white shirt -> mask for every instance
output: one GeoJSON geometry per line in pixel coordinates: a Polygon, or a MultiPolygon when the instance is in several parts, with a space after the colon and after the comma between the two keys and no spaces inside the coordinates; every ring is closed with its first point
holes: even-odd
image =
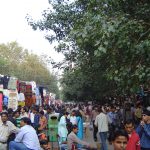
{"type": "Polygon", "coordinates": [[[77,121],[76,116],[70,116],[70,122],[74,125],[78,124],[77,123],[77,121]]]}
{"type": "Polygon", "coordinates": [[[68,131],[66,125],[66,120],[65,116],[62,116],[60,119],[58,126],[58,132],[59,136],[64,138],[67,137],[68,131]]]}
{"type": "Polygon", "coordinates": [[[34,118],[35,114],[31,112],[29,116],[31,116],[29,118],[31,119],[31,123],[34,123],[34,118]]]}
{"type": "Polygon", "coordinates": [[[20,142],[24,144],[27,148],[35,150],[40,150],[40,144],[38,138],[38,137],[35,130],[32,126],[28,125],[24,125],[26,126],[21,127],[20,131],[17,135],[15,139],[15,142],[20,142]]]}
{"type": "Polygon", "coordinates": [[[95,123],[96,126],[98,126],[98,131],[101,132],[107,132],[108,130],[108,119],[106,114],[102,113],[100,113],[100,114],[96,116],[95,123]]]}
{"type": "Polygon", "coordinates": [[[25,101],[25,98],[24,93],[19,93],[18,96],[18,101],[22,101],[20,102],[25,101]]]}
{"type": "Polygon", "coordinates": [[[24,114],[20,114],[20,118],[26,117],[30,117],[29,116],[26,112],[24,114]]]}
{"type": "Polygon", "coordinates": [[[2,120],[0,123],[0,142],[7,142],[8,138],[8,136],[12,133],[17,133],[19,130],[12,122],[8,121],[7,120],[6,124],[3,124],[2,120]]]}

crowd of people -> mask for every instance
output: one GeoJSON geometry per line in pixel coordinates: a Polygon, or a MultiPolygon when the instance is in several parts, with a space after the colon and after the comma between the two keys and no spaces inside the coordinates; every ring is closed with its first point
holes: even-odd
{"type": "Polygon", "coordinates": [[[100,143],[100,150],[109,150],[108,145],[112,143],[114,150],[150,150],[150,111],[149,107],[145,108],[140,102],[135,104],[129,103],[123,106],[116,104],[106,104],[102,105],[96,104],[73,104],[51,105],[39,106],[35,105],[30,108],[25,106],[24,107],[18,106],[18,109],[14,111],[10,108],[3,108],[3,112],[1,112],[0,125],[0,150],[48,150],[52,149],[49,136],[51,135],[51,131],[48,126],[50,120],[54,118],[57,119],[58,124],[57,125],[58,129],[56,135],[54,135],[58,140],[59,148],[62,150],[89,149],[98,149],[93,142],[89,143],[84,140],[85,135],[88,128],[92,129],[94,141],[100,143]]]}
{"type": "Polygon", "coordinates": [[[145,108],[142,106],[141,102],[137,102],[134,106],[134,104],[127,103],[127,105],[123,107],[124,106],[112,105],[108,106],[106,105],[102,107],[95,106],[93,111],[92,112],[92,118],[94,130],[93,131],[93,137],[96,142],[97,140],[97,133],[98,131],[100,137],[101,149],[104,150],[108,150],[107,138],[109,142],[113,144],[114,148],[114,150],[150,150],[150,109],[149,107],[145,108]]]}

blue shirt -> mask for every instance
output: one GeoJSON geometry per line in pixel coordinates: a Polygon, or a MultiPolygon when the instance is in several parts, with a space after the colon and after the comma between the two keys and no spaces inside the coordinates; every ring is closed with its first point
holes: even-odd
{"type": "Polygon", "coordinates": [[[39,96],[40,95],[39,88],[36,88],[35,94],[37,95],[35,96],[39,96]]]}
{"type": "Polygon", "coordinates": [[[145,124],[144,127],[141,127],[141,125],[138,126],[136,130],[137,134],[138,133],[140,137],[140,144],[142,148],[150,148],[150,124],[145,124]]]}
{"type": "Polygon", "coordinates": [[[35,130],[32,126],[28,125],[24,125],[26,126],[21,127],[20,131],[17,135],[15,139],[15,142],[19,142],[24,144],[27,148],[34,150],[40,150],[40,144],[38,138],[38,137],[35,130]]]}
{"type": "Polygon", "coordinates": [[[4,95],[3,100],[3,105],[8,106],[8,100],[9,98],[8,97],[4,95]]]}
{"type": "Polygon", "coordinates": [[[108,114],[110,121],[111,119],[111,124],[112,122],[115,126],[116,123],[115,120],[116,122],[116,114],[114,112],[110,112],[108,114]]]}
{"type": "Polygon", "coordinates": [[[34,117],[34,121],[33,126],[36,130],[39,126],[39,122],[40,118],[39,114],[35,114],[34,117]]]}

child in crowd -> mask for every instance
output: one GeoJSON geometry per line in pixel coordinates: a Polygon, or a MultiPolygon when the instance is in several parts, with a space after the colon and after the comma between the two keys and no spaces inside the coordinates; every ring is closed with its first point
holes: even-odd
{"type": "Polygon", "coordinates": [[[41,149],[42,150],[50,150],[50,145],[47,140],[42,140],[40,141],[41,149]]]}
{"type": "Polygon", "coordinates": [[[20,116],[21,118],[25,117],[29,117],[28,113],[27,112],[27,107],[23,107],[21,108],[21,112],[20,116]]]}
{"type": "MultiPolygon", "coordinates": [[[[39,108],[35,106],[35,108],[34,106],[32,110],[33,118],[33,124],[32,124],[35,130],[38,131],[39,125],[40,116],[39,113],[39,108]]],[[[30,116],[31,118],[31,115],[30,116]]]]}
{"type": "Polygon", "coordinates": [[[109,140],[112,142],[114,149],[115,150],[126,150],[127,145],[129,137],[128,139],[128,135],[126,131],[124,130],[118,130],[111,134],[110,138],[109,136],[109,140]]]}
{"type": "Polygon", "coordinates": [[[16,125],[19,129],[20,127],[21,118],[20,115],[20,111],[18,110],[17,109],[14,113],[14,118],[16,121],[16,125]]]}

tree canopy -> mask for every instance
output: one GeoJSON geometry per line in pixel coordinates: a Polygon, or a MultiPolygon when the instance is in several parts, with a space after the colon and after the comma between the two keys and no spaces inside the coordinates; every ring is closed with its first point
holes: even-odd
{"type": "Polygon", "coordinates": [[[29,22],[33,29],[37,29],[49,31],[46,37],[50,42],[57,41],[59,44],[55,51],[62,52],[65,57],[65,68],[64,75],[62,80],[65,98],[68,99],[78,99],[82,100],[87,99],[98,99],[103,96],[113,94],[122,94],[136,92],[140,84],[144,84],[145,86],[149,86],[150,80],[150,16],[149,18],[150,10],[150,1],[148,0],[99,0],[74,0],[76,1],[68,0],[49,0],[49,2],[53,8],[52,10],[45,10],[43,13],[43,20],[35,22],[29,18],[29,22]],[[70,67],[73,63],[74,67],[70,67]]]}
{"type": "Polygon", "coordinates": [[[24,49],[16,42],[13,42],[5,44],[0,44],[0,73],[4,75],[8,75],[17,77],[19,80],[26,81],[36,81],[37,84],[47,87],[50,91],[51,92],[58,94],[57,79],[55,75],[51,73],[50,72],[46,65],[46,63],[42,58],[42,57],[36,55],[28,52],[28,50],[24,49]]]}

